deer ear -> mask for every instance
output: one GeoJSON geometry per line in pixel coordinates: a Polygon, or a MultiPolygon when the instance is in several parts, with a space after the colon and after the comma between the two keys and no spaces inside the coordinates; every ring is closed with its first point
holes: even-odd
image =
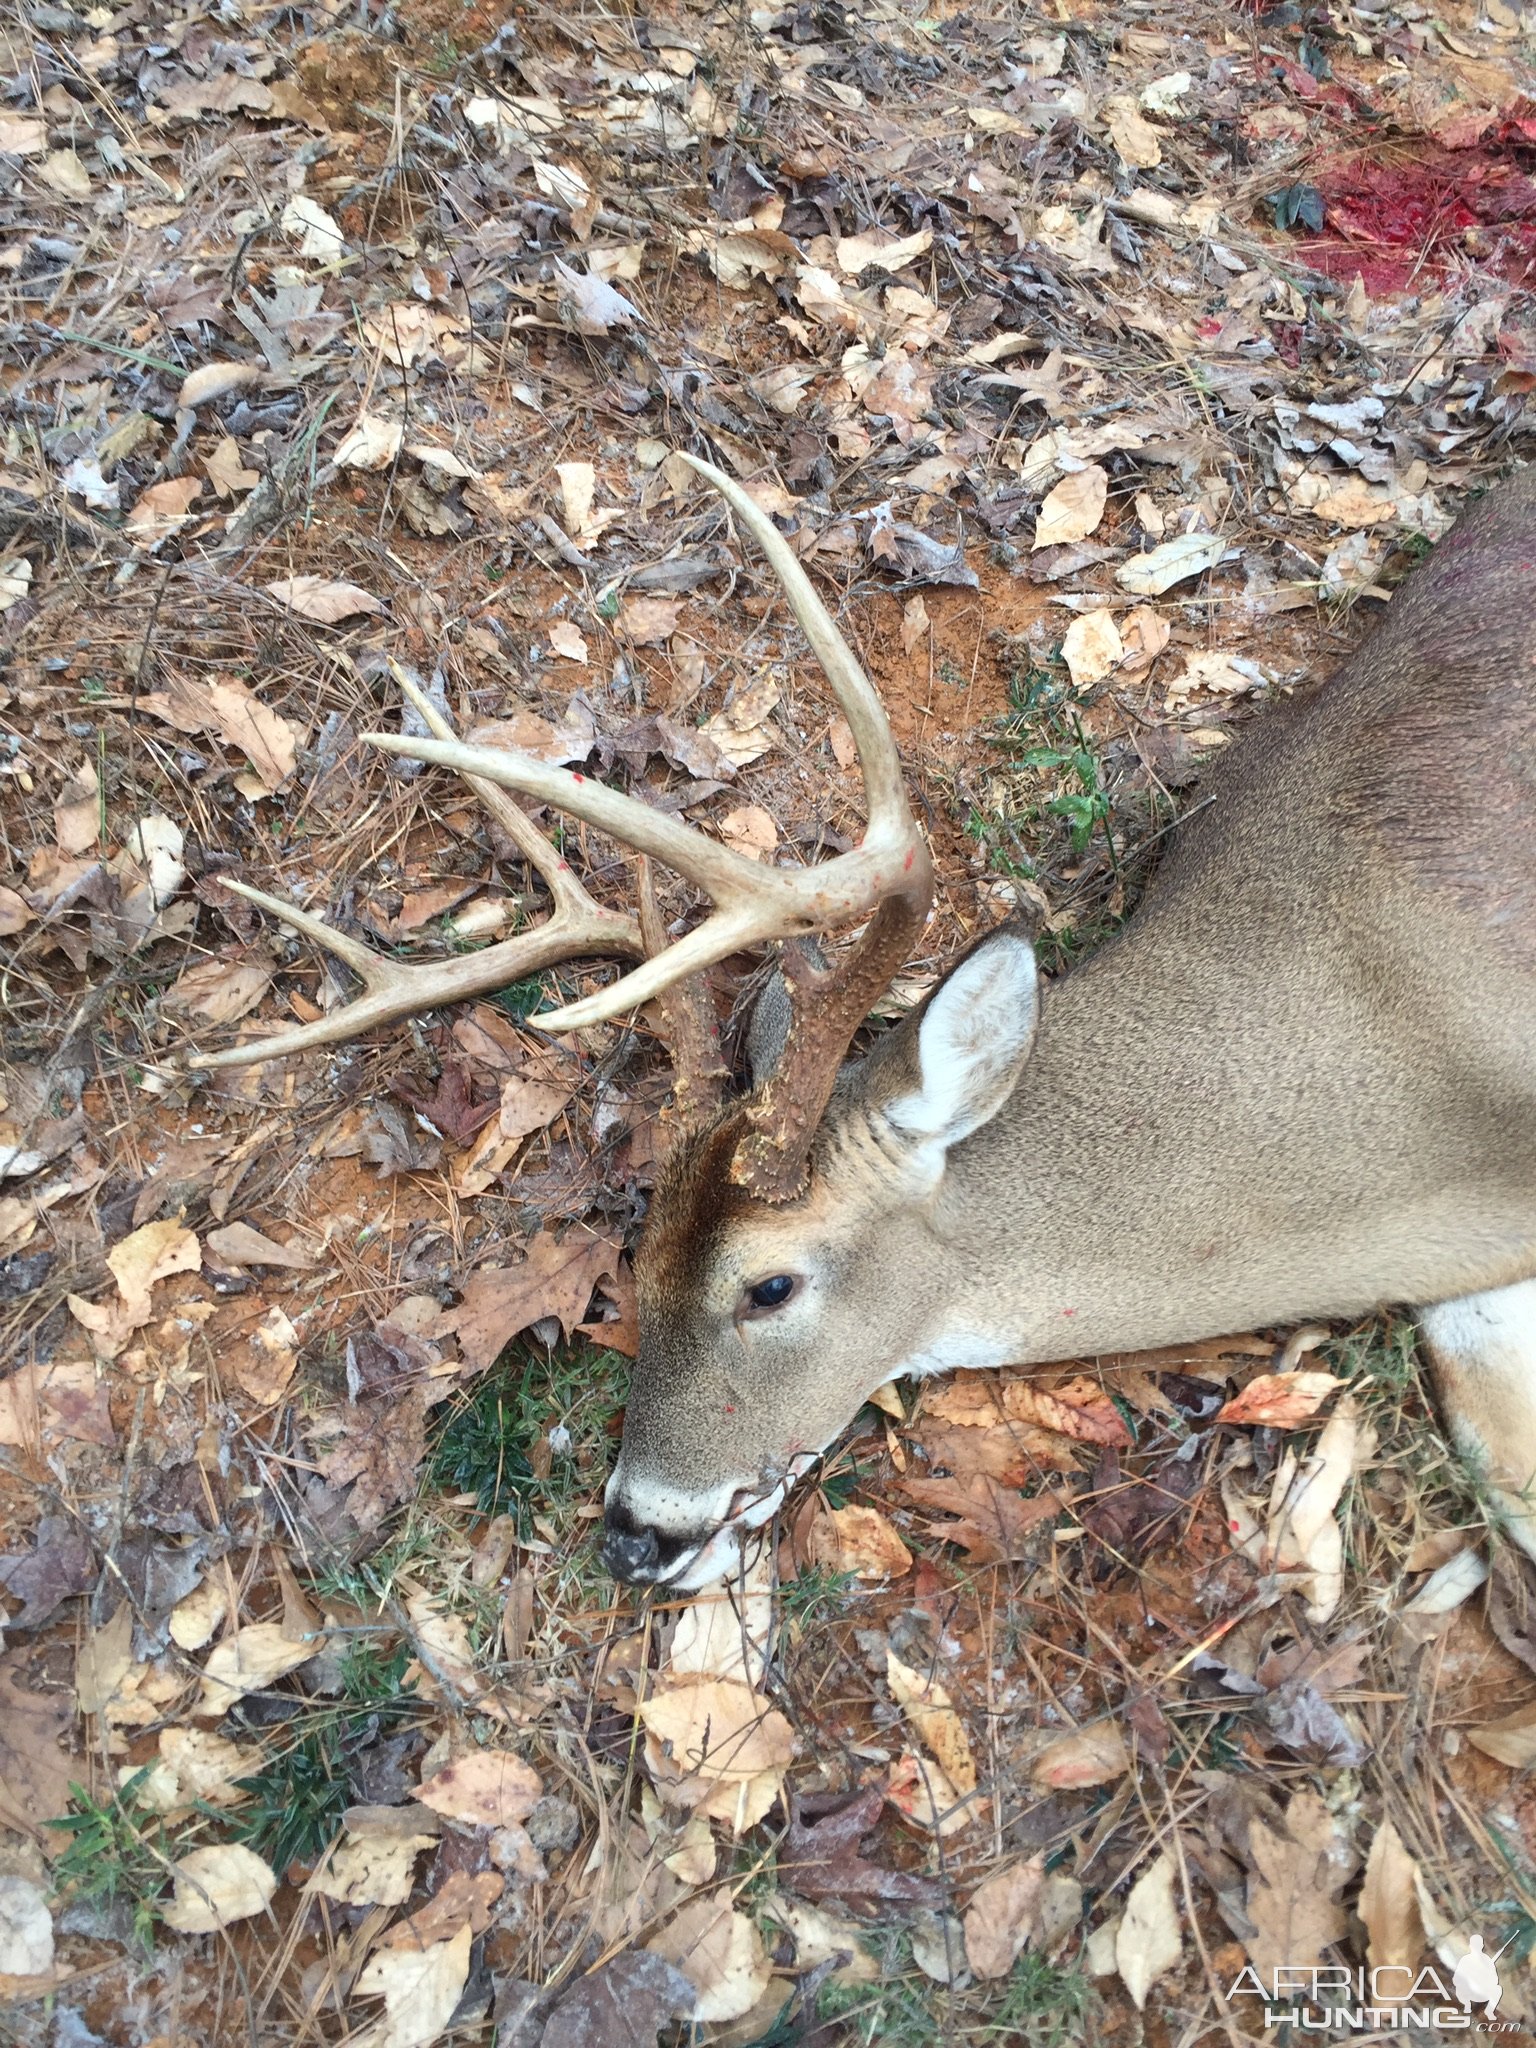
{"type": "Polygon", "coordinates": [[[1039,1011],[1038,974],[1032,946],[1020,933],[1005,928],[982,942],[938,985],[918,1019],[916,1038],[918,1085],[886,1100],[885,1117],[896,1131],[933,1156],[932,1170],[941,1172],[943,1153],[991,1120],[1015,1088],[1035,1037],[1039,1011]]]}

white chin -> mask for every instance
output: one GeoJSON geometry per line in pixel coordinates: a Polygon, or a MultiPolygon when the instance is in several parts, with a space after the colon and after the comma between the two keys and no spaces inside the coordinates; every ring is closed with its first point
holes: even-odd
{"type": "Polygon", "coordinates": [[[788,1474],[768,1491],[758,1495],[723,1524],[706,1543],[655,1582],[678,1590],[693,1592],[736,1576],[744,1562],[754,1558],[759,1547],[744,1540],[763,1528],[777,1512],[795,1482],[817,1462],[817,1453],[804,1453],[792,1460],[788,1474]]]}

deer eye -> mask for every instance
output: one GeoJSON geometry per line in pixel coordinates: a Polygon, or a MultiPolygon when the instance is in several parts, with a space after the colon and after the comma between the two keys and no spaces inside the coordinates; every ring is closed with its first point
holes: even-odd
{"type": "Polygon", "coordinates": [[[792,1276],[781,1274],[765,1279],[748,1290],[748,1299],[752,1307],[759,1310],[772,1310],[785,1304],[794,1292],[795,1282],[792,1276]]]}

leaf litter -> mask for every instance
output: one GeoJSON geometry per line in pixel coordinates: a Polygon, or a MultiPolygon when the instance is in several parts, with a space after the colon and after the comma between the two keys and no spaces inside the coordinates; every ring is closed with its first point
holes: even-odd
{"type": "MultiPolygon", "coordinates": [[[[848,10],[461,21],[420,0],[366,31],[344,16],[34,11],[9,29],[7,439],[0,467],[6,1045],[0,1084],[4,1656],[0,1656],[0,1922],[9,1995],[54,2001],[78,2041],[150,2042],[171,1982],[186,2026],[403,2045],[490,2024],[518,2048],[803,2037],[1134,2038],[1138,2011],[1224,2028],[1244,1965],[1454,1967],[1480,1931],[1492,1953],[1536,1916],[1536,1831],[1518,1779],[1536,1756],[1531,1569],[1498,1543],[1406,1368],[1412,1335],[1391,1321],[1330,1334],[1313,1365],[1263,1334],[1027,1375],[960,1375],[870,1412],[740,1582],[688,1603],[617,1603],[594,1554],[635,1316],[628,1256],[668,1120],[666,1066],[644,1020],[555,1048],[526,1020],[586,968],[363,1043],[189,1086],[174,1055],[323,1015],[346,982],[222,884],[245,878],[357,937],[430,955],[518,929],[542,907],[516,849],[451,786],[369,755],[393,662],[471,729],[616,779],[766,861],[856,838],[855,755],[754,565],[670,457],[695,445],[736,469],[842,609],[923,787],[945,904],[899,992],[910,1001],[959,942],[1027,903],[1056,968],[1132,908],[1144,861],[1238,724],[1337,655],[1466,496],[1520,452],[1536,361],[1524,18],[1510,8],[1261,11],[1186,13],[848,10]]],[[[1534,1991],[1516,1938],[1501,2010],[1528,2024],[1534,1991]]],[[[615,906],[629,878],[584,838],[580,865],[615,906]]]]}

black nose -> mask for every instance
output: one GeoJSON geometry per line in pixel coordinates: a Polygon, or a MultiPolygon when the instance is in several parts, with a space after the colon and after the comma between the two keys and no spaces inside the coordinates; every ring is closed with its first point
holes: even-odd
{"type": "Polygon", "coordinates": [[[654,1577],[660,1558],[660,1547],[656,1532],[651,1529],[628,1529],[609,1525],[601,1555],[604,1568],[616,1579],[627,1582],[644,1581],[654,1577]]]}

